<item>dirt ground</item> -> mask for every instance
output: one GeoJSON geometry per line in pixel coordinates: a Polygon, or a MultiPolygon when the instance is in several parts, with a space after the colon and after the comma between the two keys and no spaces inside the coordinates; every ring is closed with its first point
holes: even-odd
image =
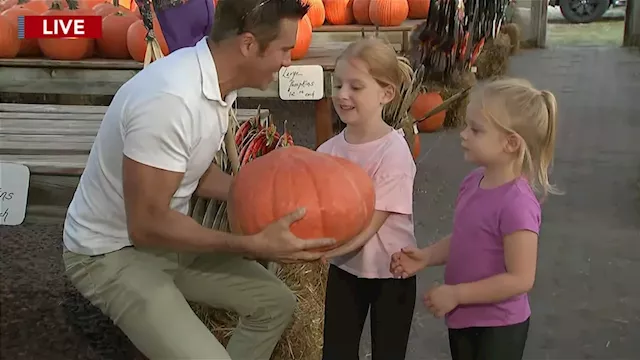
{"type": "MultiPolygon", "coordinates": [[[[640,269],[640,190],[638,183],[640,176],[640,119],[636,116],[640,111],[640,52],[611,48],[555,48],[546,50],[528,50],[512,59],[511,74],[527,78],[539,86],[553,91],[558,97],[561,115],[556,161],[552,178],[567,194],[551,198],[545,205],[537,281],[531,296],[533,312],[530,335],[525,357],[532,360],[549,359],[637,359],[640,348],[640,289],[637,285],[640,269]]],[[[61,225],[0,227],[0,358],[15,360],[37,359],[64,360],[139,359],[139,355],[122,333],[72,289],[63,277],[60,256],[61,225]]],[[[422,246],[450,232],[452,207],[459,183],[471,167],[463,162],[456,131],[422,135],[422,153],[419,158],[415,190],[416,234],[422,246]]],[[[445,359],[449,357],[445,328],[442,322],[429,316],[418,299],[407,360],[445,359]]],[[[286,119],[295,127],[300,118],[313,116],[311,104],[283,105],[262,103],[274,111],[275,118],[286,119]]],[[[442,278],[441,268],[419,274],[419,292],[423,294],[433,282],[442,278]]],[[[368,358],[368,331],[363,337],[362,359],[368,358]]],[[[313,137],[298,138],[298,143],[311,145],[313,137]]]]}

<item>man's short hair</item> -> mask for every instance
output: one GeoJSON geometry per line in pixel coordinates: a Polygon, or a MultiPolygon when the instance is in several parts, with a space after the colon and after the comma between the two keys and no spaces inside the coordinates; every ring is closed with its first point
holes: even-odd
{"type": "Polygon", "coordinates": [[[215,10],[215,16],[211,32],[209,36],[214,43],[218,43],[222,41],[247,32],[251,33],[258,40],[261,50],[265,50],[269,43],[278,37],[280,29],[280,20],[285,19],[300,19],[307,13],[309,5],[301,0],[219,0],[215,10]]]}

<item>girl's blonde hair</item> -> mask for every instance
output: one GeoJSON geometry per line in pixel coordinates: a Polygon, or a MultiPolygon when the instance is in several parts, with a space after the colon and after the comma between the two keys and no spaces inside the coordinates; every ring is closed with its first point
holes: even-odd
{"type": "Polygon", "coordinates": [[[485,84],[476,89],[471,96],[479,96],[482,114],[490,121],[506,132],[517,134],[524,143],[519,152],[519,162],[523,174],[529,181],[534,190],[542,195],[542,199],[546,198],[548,194],[562,194],[549,181],[548,171],[553,162],[557,125],[557,103],[555,97],[550,91],[535,89],[529,81],[521,79],[502,79],[485,84]]]}
{"type": "Polygon", "coordinates": [[[341,54],[337,59],[336,62],[342,59],[357,59],[365,63],[371,76],[382,86],[392,86],[394,89],[394,99],[384,106],[389,107],[402,100],[401,87],[410,86],[413,80],[413,71],[407,58],[397,56],[393,46],[381,39],[376,37],[367,37],[359,40],[350,44],[341,54]]]}

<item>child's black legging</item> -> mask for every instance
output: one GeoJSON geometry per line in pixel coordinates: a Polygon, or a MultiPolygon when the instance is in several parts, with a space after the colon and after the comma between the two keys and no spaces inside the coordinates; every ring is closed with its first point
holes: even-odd
{"type": "Polygon", "coordinates": [[[449,329],[449,340],[452,360],[521,360],[522,358],[528,334],[529,324],[529,318],[521,323],[512,325],[497,327],[475,327],[459,329],[449,329]]]}
{"type": "Polygon", "coordinates": [[[371,279],[359,278],[330,264],[327,286],[325,309],[323,360],[358,360],[359,345],[362,331],[367,314],[370,308],[371,315],[372,360],[404,360],[415,305],[416,293],[416,276],[406,279],[371,279]]]}

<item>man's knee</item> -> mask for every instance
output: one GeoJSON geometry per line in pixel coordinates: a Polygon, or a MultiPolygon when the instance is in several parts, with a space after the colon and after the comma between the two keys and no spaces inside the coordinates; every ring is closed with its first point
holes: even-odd
{"type": "Polygon", "coordinates": [[[262,311],[258,311],[258,313],[264,314],[270,322],[276,322],[279,324],[288,324],[290,321],[297,306],[297,296],[283,283],[279,281],[273,283],[273,285],[265,289],[262,305],[262,311]]]}

